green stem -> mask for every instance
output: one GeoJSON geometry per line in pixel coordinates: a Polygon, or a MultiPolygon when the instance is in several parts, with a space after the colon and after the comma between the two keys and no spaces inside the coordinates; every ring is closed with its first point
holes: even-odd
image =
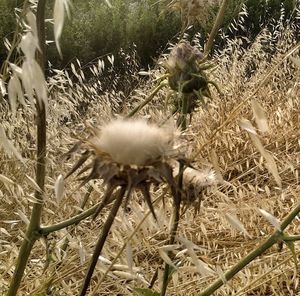
{"type": "Polygon", "coordinates": [[[187,127],[187,120],[188,108],[189,98],[189,94],[187,94],[181,93],[182,97],[182,106],[181,111],[178,118],[177,125],[177,126],[181,127],[182,130],[185,130],[187,127]]]}
{"type": "Polygon", "coordinates": [[[93,215],[96,211],[99,206],[100,203],[98,203],[89,209],[84,211],[77,215],[73,217],[53,225],[42,227],[39,229],[40,234],[44,236],[49,234],[50,233],[60,230],[72,225],[77,224],[81,221],[93,215]]]}
{"type": "Polygon", "coordinates": [[[299,241],[300,239],[300,235],[296,235],[292,236],[283,236],[282,240],[286,242],[288,242],[299,241]]]}
{"type": "Polygon", "coordinates": [[[98,261],[99,255],[100,255],[104,245],[109,232],[114,221],[116,215],[120,207],[126,190],[126,186],[122,186],[124,187],[121,187],[117,197],[110,212],[108,217],[105,222],[103,226],[102,231],[99,238],[92,256],[88,270],[87,270],[85,278],[79,295],[84,296],[86,293],[90,283],[95,267],[98,261]]]}
{"type": "Polygon", "coordinates": [[[168,82],[165,80],[164,80],[156,87],[154,89],[146,99],[139,105],[129,113],[126,117],[129,118],[136,114],[138,112],[151,101],[161,88],[168,85],[168,82]]]}
{"type": "Polygon", "coordinates": [[[212,48],[214,41],[216,35],[223,21],[225,13],[226,8],[229,2],[229,0],[223,0],[222,2],[212,29],[207,42],[205,46],[204,52],[204,56],[207,56],[210,52],[212,48]]]}
{"type": "MultiPolygon", "coordinates": [[[[282,232],[280,231],[276,230],[269,238],[258,247],[247,255],[224,274],[224,278],[228,281],[236,274],[257,257],[261,255],[268,249],[282,239],[282,232]]],[[[207,296],[211,295],[224,284],[223,280],[219,278],[207,288],[197,296],[207,296]]],[[[283,231],[292,221],[300,212],[300,203],[284,220],[281,225],[281,230],[283,231]]]]}
{"type": "MultiPolygon", "coordinates": [[[[45,176],[46,154],[46,115],[44,103],[39,104],[37,103],[37,154],[36,177],[36,182],[40,189],[35,191],[35,196],[36,202],[34,203],[28,227],[20,249],[10,287],[7,295],[12,296],[16,295],[22,279],[34,242],[40,237],[39,232],[42,209],[43,205],[45,176]]],[[[45,51],[45,20],[44,15],[46,0],[39,0],[37,8],[37,23],[39,42],[41,51],[38,55],[37,59],[42,70],[44,71],[45,51]]]]}

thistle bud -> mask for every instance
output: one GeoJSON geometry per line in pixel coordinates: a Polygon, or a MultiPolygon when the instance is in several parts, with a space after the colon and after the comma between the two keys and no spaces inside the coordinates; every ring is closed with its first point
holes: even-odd
{"type": "Polygon", "coordinates": [[[172,50],[169,57],[164,66],[169,74],[169,85],[173,90],[177,91],[181,91],[184,93],[190,93],[201,88],[205,88],[207,85],[206,79],[203,77],[197,77],[191,74],[199,74],[199,68],[197,62],[198,61],[204,58],[203,54],[196,48],[190,45],[190,43],[186,41],[182,41],[176,46],[172,50]]]}

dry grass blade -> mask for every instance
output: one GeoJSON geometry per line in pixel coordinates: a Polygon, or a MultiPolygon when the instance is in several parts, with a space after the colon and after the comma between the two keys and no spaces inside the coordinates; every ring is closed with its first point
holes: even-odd
{"type": "Polygon", "coordinates": [[[252,100],[251,102],[252,108],[256,123],[260,131],[263,132],[263,133],[268,131],[269,130],[267,118],[264,110],[261,106],[256,100],[252,100]]]}
{"type": "Polygon", "coordinates": [[[255,131],[255,129],[250,122],[251,121],[243,120],[240,124],[241,127],[247,131],[249,135],[252,142],[256,148],[264,158],[266,162],[266,167],[268,170],[273,176],[276,182],[279,187],[282,187],[282,181],[280,176],[278,170],[276,163],[273,156],[268,152],[265,149],[255,131]]]}

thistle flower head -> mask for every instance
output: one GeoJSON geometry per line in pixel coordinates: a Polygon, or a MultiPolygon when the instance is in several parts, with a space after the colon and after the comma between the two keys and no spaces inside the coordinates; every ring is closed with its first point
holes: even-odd
{"type": "Polygon", "coordinates": [[[179,71],[189,71],[196,68],[195,61],[203,59],[203,54],[196,48],[192,46],[189,42],[185,41],[181,41],[179,44],[174,47],[171,51],[168,59],[165,64],[165,66],[170,73],[173,73],[179,71]]]}
{"type": "Polygon", "coordinates": [[[102,201],[96,214],[108,203],[109,203],[115,189],[120,186],[126,189],[126,203],[128,201],[131,191],[136,188],[141,191],[153,215],[155,216],[149,191],[151,183],[156,183],[167,182],[174,193],[175,191],[175,184],[172,173],[172,168],[169,164],[169,160],[174,157],[174,148],[175,134],[172,129],[158,127],[141,120],[124,120],[118,119],[112,121],[96,132],[94,136],[87,140],[75,145],[68,154],[81,150],[81,157],[68,174],[67,177],[83,166],[79,174],[89,171],[89,173],[81,178],[83,182],[82,185],[93,179],[102,179],[107,185],[106,193],[102,201]],[[88,165],[84,165],[88,159],[92,159],[88,165]]]}
{"type": "Polygon", "coordinates": [[[207,81],[205,75],[200,71],[199,67],[198,62],[204,58],[203,54],[196,48],[192,46],[188,41],[182,41],[172,49],[168,58],[164,65],[169,75],[168,80],[170,88],[176,91],[181,91],[184,93],[193,93],[194,90],[205,89],[207,86],[207,81]]]}
{"type": "MultiPolygon", "coordinates": [[[[198,200],[199,195],[205,188],[213,186],[218,184],[218,180],[214,171],[208,168],[200,170],[188,167],[183,171],[183,187],[184,193],[182,197],[183,203],[187,204],[191,204],[198,200]]],[[[174,170],[173,172],[174,176],[177,176],[179,172],[179,166],[174,162],[173,164],[174,170]]]]}
{"type": "Polygon", "coordinates": [[[104,153],[110,156],[112,161],[124,165],[135,165],[140,166],[147,165],[167,157],[173,151],[174,137],[174,132],[173,132],[166,128],[162,128],[149,124],[143,120],[123,120],[119,119],[110,122],[99,131],[96,136],[88,141],[91,147],[99,154],[104,153]]]}

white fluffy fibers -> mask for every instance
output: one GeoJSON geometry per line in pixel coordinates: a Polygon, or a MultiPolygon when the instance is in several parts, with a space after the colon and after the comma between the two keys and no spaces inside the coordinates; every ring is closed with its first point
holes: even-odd
{"type": "Polygon", "coordinates": [[[168,155],[172,151],[174,136],[174,132],[167,129],[158,127],[150,124],[143,120],[126,120],[118,119],[112,121],[102,128],[99,136],[92,139],[91,142],[97,150],[107,153],[111,156],[112,160],[118,163],[126,165],[136,165],[141,166],[149,164],[154,161],[168,155]]]}

